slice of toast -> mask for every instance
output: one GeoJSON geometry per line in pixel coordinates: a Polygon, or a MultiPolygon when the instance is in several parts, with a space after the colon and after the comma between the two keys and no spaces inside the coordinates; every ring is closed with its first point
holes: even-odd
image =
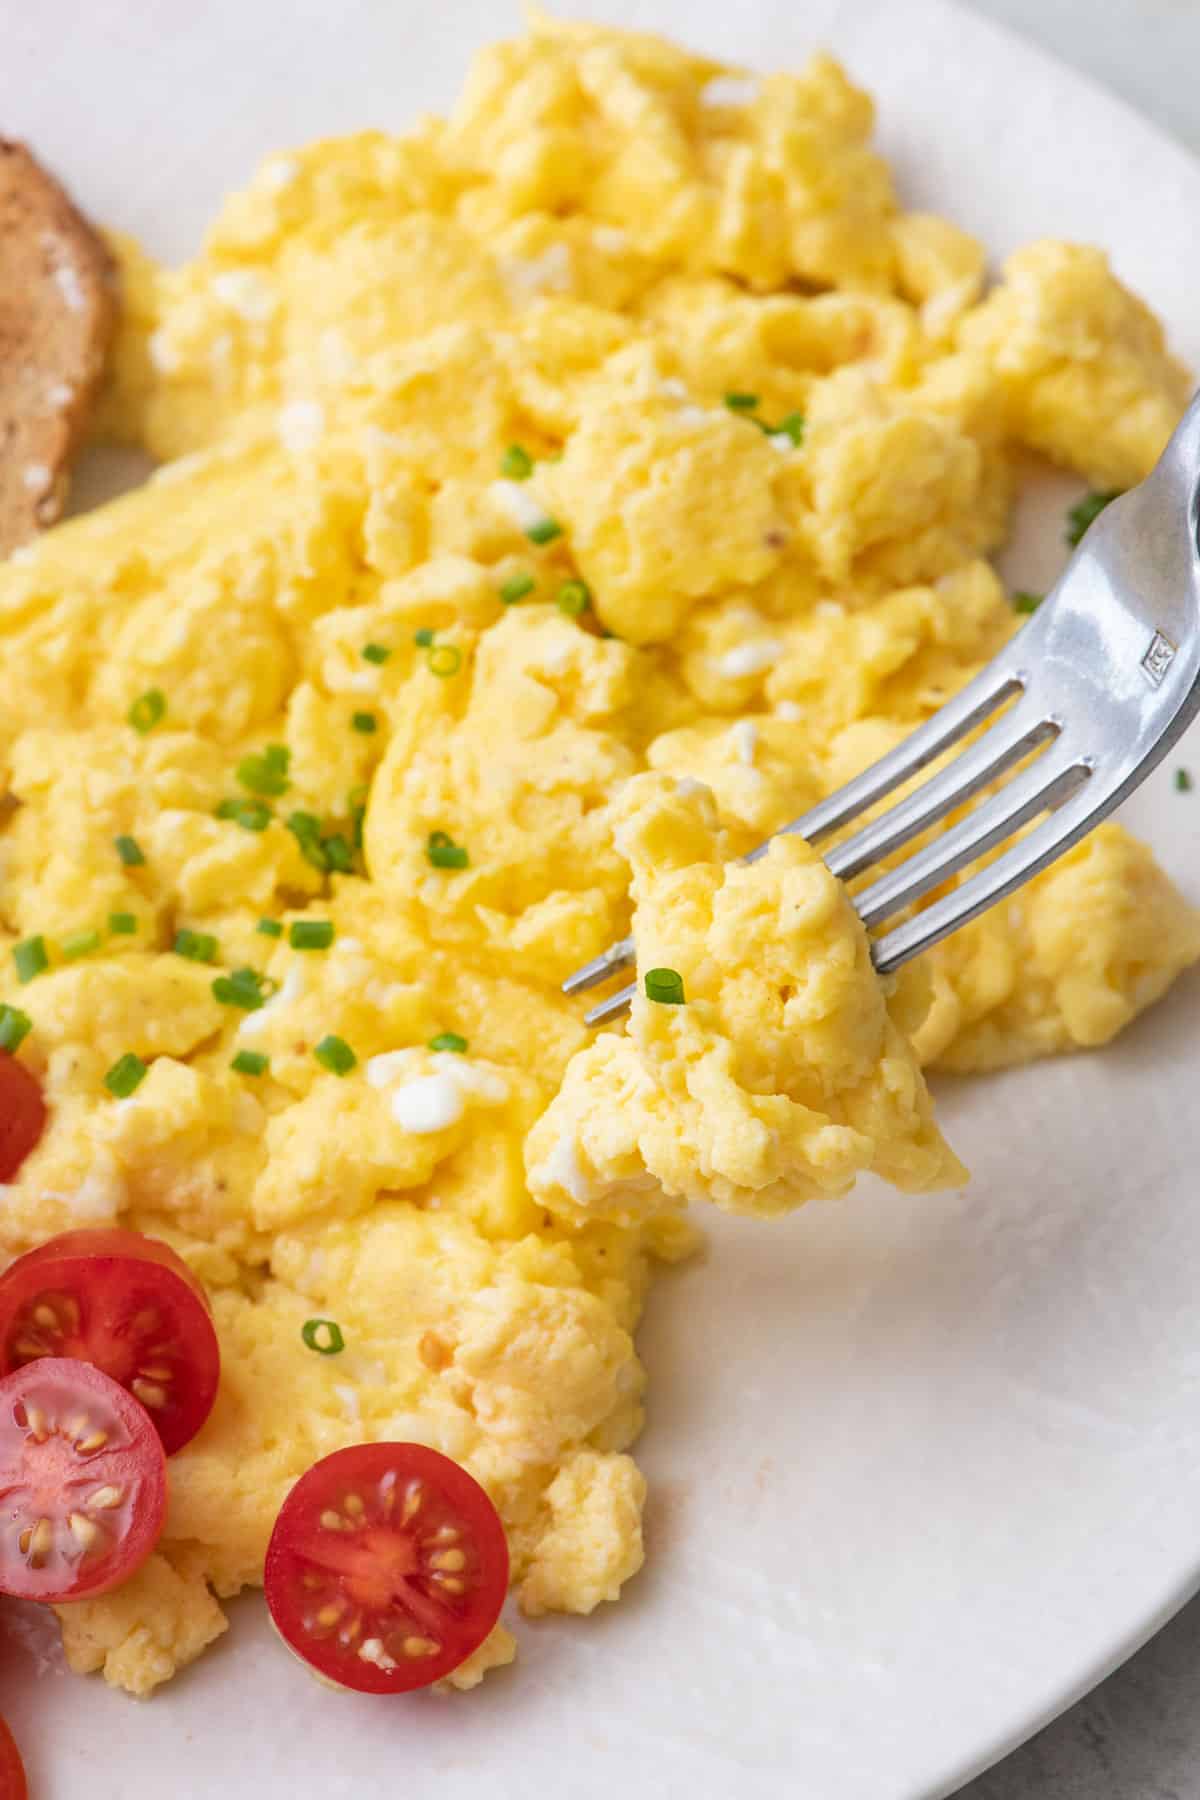
{"type": "Polygon", "coordinates": [[[59,517],[65,499],[70,461],[84,434],[116,319],[115,269],[104,243],[60,187],[23,145],[0,138],[0,559],[59,517]]]}

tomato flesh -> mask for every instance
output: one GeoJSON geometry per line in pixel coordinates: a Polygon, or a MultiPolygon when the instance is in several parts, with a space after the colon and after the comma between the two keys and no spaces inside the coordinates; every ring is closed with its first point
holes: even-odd
{"type": "Polygon", "coordinates": [[[42,1602],[70,1601],[101,1594],[131,1575],[151,1553],[161,1533],[165,1514],[166,1478],[162,1445],[147,1412],[126,1390],[94,1367],[74,1360],[41,1358],[0,1380],[0,1592],[42,1602]]]}
{"type": "Polygon", "coordinates": [[[8,1051],[0,1051],[0,1182],[10,1182],[41,1138],[46,1123],[47,1111],[40,1083],[32,1073],[8,1051]]]}
{"type": "Polygon", "coordinates": [[[19,1752],[6,1723],[0,1718],[0,1800],[27,1800],[27,1788],[25,1772],[19,1752]]]}
{"type": "Polygon", "coordinates": [[[182,1260],[165,1244],[132,1231],[113,1228],[81,1230],[60,1235],[15,1261],[0,1279],[0,1375],[43,1357],[74,1358],[94,1365],[131,1392],[148,1411],[169,1455],[190,1441],[208,1417],[216,1396],[220,1363],[218,1342],[203,1289],[182,1260]]]}
{"type": "Polygon", "coordinates": [[[280,1511],[267,1552],[265,1586],[272,1621],[288,1646],[325,1679],[361,1692],[395,1694],[426,1686],[452,1672],[485,1640],[497,1621],[508,1587],[509,1557],[503,1525],[488,1495],[460,1465],[426,1446],[388,1442],[353,1446],[322,1459],[297,1482],[280,1511]]]}

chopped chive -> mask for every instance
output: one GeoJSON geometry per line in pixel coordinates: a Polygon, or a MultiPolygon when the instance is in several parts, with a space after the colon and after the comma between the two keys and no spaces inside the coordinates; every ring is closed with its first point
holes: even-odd
{"type": "Polygon", "coordinates": [[[389,659],[392,653],[391,648],[372,642],[367,644],[362,648],[361,655],[368,662],[377,665],[382,665],[389,659]]]}
{"type": "Polygon", "coordinates": [[[321,841],[321,846],[325,854],[329,868],[340,873],[353,873],[353,851],[351,845],[343,834],[337,833],[325,837],[321,841]]]}
{"type": "Polygon", "coordinates": [[[351,808],[350,818],[352,828],[354,848],[361,850],[363,846],[363,831],[366,809],[364,805],[358,805],[351,808]]]}
{"type": "Polygon", "coordinates": [[[284,928],[282,922],[265,916],[259,920],[256,927],[257,933],[273,938],[282,938],[284,928]]]}
{"type": "Polygon", "coordinates": [[[669,968],[655,968],[646,972],[644,979],[644,987],[647,998],[660,1004],[674,1005],[683,1004],[685,1000],[684,983],[679,971],[669,968]]]}
{"type": "Polygon", "coordinates": [[[345,1077],[357,1064],[357,1056],[351,1047],[340,1037],[330,1034],[323,1038],[314,1048],[314,1056],[322,1066],[339,1077],[345,1077]]]}
{"type": "Polygon", "coordinates": [[[1018,590],[1013,592],[1012,603],[1014,612],[1021,614],[1033,614],[1046,596],[1023,590],[1018,590]]]}
{"type": "Polygon", "coordinates": [[[11,950],[18,980],[22,985],[27,984],[49,967],[49,961],[43,936],[39,934],[16,944],[11,950]]]}
{"type": "Polygon", "coordinates": [[[499,597],[505,605],[516,604],[534,591],[536,583],[533,577],[525,571],[509,577],[499,588],[499,597]]]}
{"type": "Polygon", "coordinates": [[[234,821],[244,829],[258,833],[264,831],[271,822],[273,815],[271,809],[263,801],[245,800],[230,798],[221,802],[216,810],[216,816],[221,819],[234,821]]]}
{"type": "Polygon", "coordinates": [[[374,734],[378,727],[378,721],[375,714],[365,711],[357,711],[353,713],[351,721],[352,727],[355,731],[364,734],[374,734]]]}
{"type": "Polygon", "coordinates": [[[9,1004],[0,1004],[0,1051],[11,1053],[16,1051],[32,1028],[32,1020],[21,1010],[9,1004]]]}
{"type": "Polygon", "coordinates": [[[456,1032],[443,1032],[430,1039],[427,1046],[433,1052],[450,1052],[458,1054],[466,1054],[469,1047],[467,1039],[456,1032]]]}
{"type": "Polygon", "coordinates": [[[173,947],[175,954],[190,960],[201,963],[210,963],[215,960],[218,948],[217,938],[213,935],[184,928],[177,931],[173,947]]]}
{"type": "Polygon", "coordinates": [[[1191,774],[1186,768],[1180,767],[1175,771],[1174,784],[1177,791],[1182,792],[1190,792],[1193,787],[1193,780],[1191,774]]]}
{"type": "Polygon", "coordinates": [[[458,845],[444,831],[435,831],[429,835],[426,847],[426,854],[430,863],[436,868],[460,870],[469,866],[469,855],[467,849],[458,845]]]}
{"type": "Polygon", "coordinates": [[[420,627],[413,633],[413,641],[416,646],[426,648],[433,644],[435,634],[433,629],[429,627],[420,627]]]}
{"type": "Polygon", "coordinates": [[[296,811],[286,821],[288,830],[293,834],[304,857],[313,867],[326,872],[329,867],[328,856],[322,843],[320,821],[310,812],[296,811]]]}
{"type": "Polygon", "coordinates": [[[345,1341],[340,1326],[333,1320],[321,1318],[311,1318],[302,1326],[301,1335],[306,1346],[321,1355],[336,1355],[345,1349],[345,1341]]]}
{"type": "Polygon", "coordinates": [[[61,946],[62,954],[65,960],[72,961],[87,955],[99,948],[102,940],[99,931],[89,930],[74,933],[63,939],[61,946]]]}
{"type": "Polygon", "coordinates": [[[127,1098],[136,1091],[148,1072],[146,1064],[135,1053],[125,1053],[110,1069],[104,1077],[105,1086],[116,1098],[127,1098]]]}
{"type": "Polygon", "coordinates": [[[136,934],[138,927],[136,916],[132,914],[123,912],[114,912],[109,915],[108,922],[108,929],[111,935],[132,935],[136,934]]]}
{"type": "Polygon", "coordinates": [[[287,791],[289,785],[288,774],[291,752],[283,745],[270,745],[260,754],[250,754],[242,758],[236,766],[235,775],[240,784],[254,794],[278,797],[287,791]]]}
{"type": "Polygon", "coordinates": [[[137,840],[129,835],[123,834],[114,838],[114,844],[121,862],[128,867],[143,866],[146,860],[145,856],[137,840]]]}
{"type": "Polygon", "coordinates": [[[212,984],[212,992],[218,1002],[250,1012],[260,1009],[276,986],[267,978],[254,969],[247,967],[235,970],[231,975],[217,977],[212,984]]]}
{"type": "Polygon", "coordinates": [[[787,435],[795,446],[799,447],[803,442],[806,424],[805,416],[797,411],[787,414],[778,424],[770,428],[772,435],[777,434],[787,435]]]}
{"type": "Polygon", "coordinates": [[[724,405],[733,412],[746,412],[755,410],[760,402],[760,396],[756,393],[741,391],[729,391],[723,397],[724,405]]]}
{"type": "Polygon", "coordinates": [[[128,722],[135,730],[144,735],[150,732],[164,718],[167,703],[164,694],[158,688],[152,688],[144,693],[133,702],[128,714],[128,722]]]}
{"type": "Polygon", "coordinates": [[[257,1077],[266,1073],[269,1067],[269,1056],[260,1052],[242,1050],[233,1058],[230,1066],[237,1073],[257,1077]]]}
{"type": "Polygon", "coordinates": [[[508,446],[501,460],[500,466],[502,475],[511,480],[522,481],[531,477],[534,470],[534,460],[521,444],[514,443],[508,446]]]}
{"type": "Polygon", "coordinates": [[[335,934],[334,926],[331,921],[295,921],[290,928],[289,941],[292,948],[305,951],[325,950],[333,943],[335,934]]]}
{"type": "Polygon", "coordinates": [[[1092,490],[1067,511],[1066,542],[1072,547],[1077,547],[1087,530],[1103,510],[1114,500],[1120,496],[1120,490],[1100,491],[1092,490]]]}
{"type": "Polygon", "coordinates": [[[454,675],[462,666],[462,655],[459,649],[451,644],[431,647],[427,652],[427,666],[433,675],[444,678],[454,675]]]}
{"type": "Polygon", "coordinates": [[[543,546],[553,541],[562,535],[563,528],[560,523],[548,516],[525,528],[525,535],[534,545],[543,546]]]}
{"type": "Polygon", "coordinates": [[[589,589],[582,580],[573,579],[565,582],[560,586],[557,597],[558,608],[564,613],[570,616],[579,616],[589,609],[591,597],[589,589]]]}

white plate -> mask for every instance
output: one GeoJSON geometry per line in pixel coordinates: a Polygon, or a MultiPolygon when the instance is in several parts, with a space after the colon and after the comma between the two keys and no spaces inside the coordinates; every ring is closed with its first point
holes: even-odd
{"type": "MultiPolygon", "coordinates": [[[[1195,980],[1106,1053],[942,1090],[942,1118],[976,1175],[969,1197],[913,1202],[873,1189],[770,1226],[719,1221],[711,1260],[662,1283],[640,1341],[651,1372],[649,1564],[621,1604],[588,1621],[520,1622],[521,1663],[467,1700],[381,1704],[320,1691],[271,1642],[257,1599],[238,1603],[232,1632],[196,1669],[144,1707],[61,1674],[37,1680],[24,1649],[2,1659],[0,1706],[21,1728],[36,1793],[59,1800],[149,1800],[152,1795],[474,1797],[694,1796],[723,1800],[926,1800],[948,1792],[1080,1694],[1159,1625],[1200,1580],[1200,1218],[1194,1175],[1200,1130],[1187,1065],[1198,1018],[1195,980]]],[[[265,150],[328,130],[404,125],[418,109],[450,100],[472,45],[511,28],[515,10],[497,0],[207,0],[204,6],[113,7],[43,0],[9,10],[0,75],[0,117],[61,167],[88,206],[168,255],[186,252],[218,198],[265,150]]],[[[1200,353],[1200,168],[1114,102],[987,25],[938,5],[766,0],[611,0],[607,10],[756,64],[796,62],[816,41],[831,41],[881,97],[881,132],[910,202],[941,207],[1003,249],[1043,231],[1101,240],[1167,317],[1184,354],[1200,353]]],[[[1200,874],[1200,798],[1173,794],[1165,773],[1137,817],[1182,877],[1200,874]]]]}

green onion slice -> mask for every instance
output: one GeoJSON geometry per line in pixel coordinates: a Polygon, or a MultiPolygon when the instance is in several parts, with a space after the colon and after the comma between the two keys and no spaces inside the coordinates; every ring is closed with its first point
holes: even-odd
{"type": "Polygon", "coordinates": [[[1090,492],[1068,510],[1065,537],[1071,547],[1077,547],[1087,530],[1103,510],[1114,500],[1120,497],[1120,490],[1094,491],[1090,492]]]}
{"type": "Polygon", "coordinates": [[[274,919],[264,917],[258,921],[256,928],[258,933],[271,938],[278,938],[282,937],[284,929],[282,922],[274,919]]]}
{"type": "Polygon", "coordinates": [[[288,830],[292,832],[305,859],[319,870],[326,871],[329,867],[329,860],[321,840],[321,824],[315,815],[301,810],[291,814],[286,822],[288,830]]]}
{"type": "Polygon", "coordinates": [[[499,597],[505,605],[516,604],[534,591],[536,583],[533,577],[526,572],[521,572],[508,578],[499,588],[499,597]]]}
{"type": "Polygon", "coordinates": [[[744,391],[730,391],[723,396],[724,403],[727,408],[736,412],[747,412],[755,410],[760,402],[760,396],[756,393],[744,391]]]}
{"type": "Polygon", "coordinates": [[[0,1004],[0,1051],[12,1053],[16,1051],[32,1028],[32,1021],[28,1015],[21,1010],[9,1004],[0,1004]]]}
{"type": "Polygon", "coordinates": [[[242,758],[236,766],[235,775],[240,784],[254,794],[278,797],[285,793],[289,786],[288,773],[291,752],[283,745],[270,745],[260,754],[252,753],[242,758]]]}
{"type": "Polygon", "coordinates": [[[1012,600],[1013,610],[1019,614],[1033,614],[1046,596],[1023,590],[1014,591],[1012,600]]]}
{"type": "Polygon", "coordinates": [[[138,927],[136,916],[130,913],[122,912],[115,912],[109,914],[108,923],[108,928],[111,935],[132,935],[136,934],[138,927]]]}
{"type": "Polygon", "coordinates": [[[1191,774],[1186,768],[1180,767],[1175,772],[1174,784],[1177,791],[1184,792],[1192,791],[1193,781],[1191,774]]]}
{"type": "Polygon", "coordinates": [[[101,946],[101,934],[96,930],[85,930],[71,934],[62,940],[61,949],[64,960],[73,961],[89,954],[101,946]]]}
{"type": "Polygon", "coordinates": [[[644,987],[647,998],[659,1004],[676,1005],[684,1004],[685,996],[683,979],[679,972],[670,968],[656,968],[647,971],[644,978],[644,987]]]}
{"type": "Polygon", "coordinates": [[[423,648],[429,647],[434,641],[435,634],[433,629],[429,627],[420,627],[413,633],[413,641],[416,646],[423,648]]]}
{"type": "Polygon", "coordinates": [[[500,466],[502,475],[511,480],[522,481],[531,477],[534,470],[534,460],[525,448],[515,443],[508,446],[501,460],[500,466]]]}
{"type": "Polygon", "coordinates": [[[330,1033],[315,1046],[314,1055],[317,1061],[329,1071],[340,1077],[346,1076],[357,1064],[357,1056],[351,1047],[341,1038],[330,1033]]]}
{"type": "Polygon", "coordinates": [[[264,1053],[247,1050],[242,1050],[233,1058],[230,1066],[235,1072],[249,1076],[258,1077],[266,1073],[269,1068],[269,1057],[264,1053]]]}
{"type": "Polygon", "coordinates": [[[591,600],[590,592],[583,580],[573,579],[565,582],[560,586],[557,597],[557,605],[562,612],[570,616],[579,616],[588,610],[591,600]]]}
{"type": "Polygon", "coordinates": [[[260,1009],[273,992],[277,990],[277,984],[252,968],[246,967],[233,971],[230,975],[217,977],[212,984],[212,992],[218,1002],[250,1012],[260,1009]]]}
{"type": "Polygon", "coordinates": [[[364,734],[372,734],[376,732],[378,727],[378,721],[375,714],[365,711],[355,711],[352,716],[351,724],[355,731],[364,734]]]}
{"type": "Polygon", "coordinates": [[[308,921],[295,921],[290,927],[289,940],[292,948],[305,951],[327,950],[334,941],[335,931],[333,922],[310,920],[308,921]]]}
{"type": "Polygon", "coordinates": [[[140,1085],[148,1072],[147,1065],[135,1053],[125,1053],[109,1070],[104,1078],[105,1085],[116,1098],[126,1098],[133,1094],[140,1085]]]}
{"type": "Polygon", "coordinates": [[[135,730],[144,735],[152,731],[165,715],[167,704],[165,696],[158,688],[151,688],[135,700],[131,706],[128,715],[128,722],[135,730]]]}
{"type": "Polygon", "coordinates": [[[229,798],[221,802],[216,810],[216,816],[221,819],[234,821],[244,829],[260,833],[268,827],[273,817],[271,809],[262,801],[229,798]]]}
{"type": "Polygon", "coordinates": [[[426,847],[426,854],[429,861],[435,868],[460,870],[469,866],[469,855],[467,849],[457,844],[445,831],[435,831],[429,835],[426,847]]]}
{"type": "Polygon", "coordinates": [[[353,853],[350,843],[342,833],[329,835],[321,840],[321,845],[330,869],[340,873],[353,873],[353,853]]]}
{"type": "Polygon", "coordinates": [[[449,1031],[436,1035],[428,1041],[428,1048],[435,1052],[450,1052],[458,1054],[466,1054],[469,1048],[468,1039],[457,1033],[449,1031]]]}
{"type": "Polygon", "coordinates": [[[173,949],[176,954],[189,960],[201,963],[212,963],[216,958],[218,947],[217,938],[213,935],[180,927],[176,934],[173,949]]]}
{"type": "Polygon", "coordinates": [[[43,936],[39,934],[16,944],[11,950],[18,980],[23,985],[28,983],[48,968],[49,960],[43,936]]]}
{"type": "Polygon", "coordinates": [[[141,866],[145,864],[145,856],[137,840],[130,835],[122,834],[114,838],[114,844],[122,864],[127,867],[141,866]]]}
{"type": "Polygon", "coordinates": [[[377,666],[384,664],[390,657],[392,653],[391,648],[372,642],[363,646],[361,653],[363,659],[377,666]]]}
{"type": "Polygon", "coordinates": [[[539,546],[547,545],[562,535],[563,529],[560,523],[551,517],[547,516],[526,528],[525,534],[532,543],[539,546]]]}
{"type": "Polygon", "coordinates": [[[321,1355],[336,1355],[345,1349],[345,1340],[340,1327],[335,1320],[320,1318],[311,1318],[302,1326],[301,1335],[306,1346],[321,1355]]]}

